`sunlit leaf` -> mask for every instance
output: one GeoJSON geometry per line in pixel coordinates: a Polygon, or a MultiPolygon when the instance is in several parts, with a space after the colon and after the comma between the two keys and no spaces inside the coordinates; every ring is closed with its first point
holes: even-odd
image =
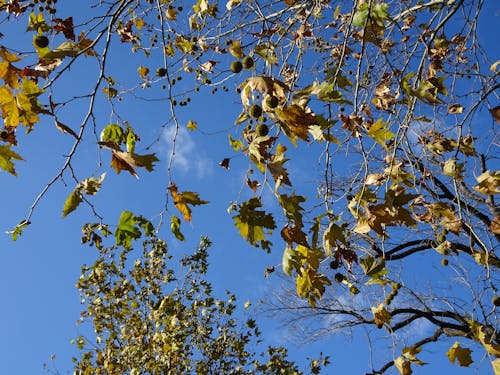
{"type": "Polygon", "coordinates": [[[375,123],[371,125],[367,133],[370,137],[374,139],[377,143],[386,148],[386,142],[392,139],[396,135],[388,130],[389,124],[388,122],[383,122],[381,117],[375,123]]]}
{"type": "Polygon", "coordinates": [[[238,209],[238,215],[232,216],[239,231],[241,236],[245,239],[252,245],[257,247],[260,244],[264,249],[268,249],[269,244],[266,240],[264,229],[274,230],[276,226],[273,216],[261,210],[257,209],[263,206],[259,199],[255,197],[241,204],[238,209]]]}
{"type": "Polygon", "coordinates": [[[473,363],[471,356],[472,350],[465,348],[461,347],[459,342],[457,340],[447,352],[446,354],[451,363],[454,364],[456,360],[459,366],[464,367],[469,367],[469,365],[473,363]]]}
{"type": "Polygon", "coordinates": [[[200,199],[198,193],[188,191],[179,193],[176,185],[173,184],[168,187],[168,189],[174,201],[174,204],[177,208],[184,216],[184,221],[191,221],[192,219],[191,213],[192,211],[190,206],[195,206],[209,203],[207,201],[200,199]]]}
{"type": "Polygon", "coordinates": [[[176,216],[175,215],[171,217],[171,221],[170,226],[172,232],[178,240],[182,241],[186,240],[185,239],[184,235],[180,232],[181,223],[180,219],[176,216]]]}
{"type": "Polygon", "coordinates": [[[63,208],[62,217],[66,217],[67,215],[75,210],[83,200],[82,195],[81,189],[78,185],[75,190],[73,190],[66,200],[63,208]]]}
{"type": "Polygon", "coordinates": [[[132,241],[139,238],[141,234],[140,230],[138,229],[136,225],[138,222],[133,213],[128,211],[125,211],[121,214],[118,225],[115,231],[115,237],[117,245],[120,245],[127,249],[131,248],[132,241]]]}

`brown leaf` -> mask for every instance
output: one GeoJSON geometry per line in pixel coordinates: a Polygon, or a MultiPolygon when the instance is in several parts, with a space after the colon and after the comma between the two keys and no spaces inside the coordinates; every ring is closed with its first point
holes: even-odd
{"type": "Polygon", "coordinates": [[[500,235],[500,215],[499,215],[495,217],[491,223],[489,229],[492,233],[499,235],[500,235]]]}
{"type": "Polygon", "coordinates": [[[53,28],[54,30],[58,32],[62,32],[66,38],[75,41],[75,36],[74,32],[73,19],[72,17],[69,17],[65,19],[64,20],[59,18],[53,19],[56,24],[53,28]]]}
{"type": "Polygon", "coordinates": [[[255,192],[257,191],[257,189],[260,185],[260,183],[259,182],[255,180],[251,180],[247,177],[246,176],[245,181],[247,185],[247,186],[255,192]]]}
{"type": "Polygon", "coordinates": [[[112,166],[118,174],[123,170],[126,170],[138,179],[139,179],[139,177],[132,166],[124,160],[118,156],[116,152],[112,152],[111,168],[112,166]]]}
{"type": "Polygon", "coordinates": [[[464,109],[464,108],[462,105],[458,104],[452,104],[448,109],[448,113],[451,114],[459,114],[463,113],[464,109]]]}
{"type": "Polygon", "coordinates": [[[229,170],[229,168],[230,158],[224,158],[219,164],[219,165],[227,170],[229,170]]]}
{"type": "Polygon", "coordinates": [[[497,106],[490,110],[490,112],[494,120],[499,124],[500,124],[500,106],[497,106]]]}
{"type": "Polygon", "coordinates": [[[59,130],[63,133],[68,133],[78,140],[78,136],[72,129],[60,122],[56,120],[55,123],[56,126],[58,130],[59,130]]]}

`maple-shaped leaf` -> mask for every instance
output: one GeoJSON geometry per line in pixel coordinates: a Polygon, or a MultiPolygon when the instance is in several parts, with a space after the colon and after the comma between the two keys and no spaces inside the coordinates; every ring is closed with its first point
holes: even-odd
{"type": "Polygon", "coordinates": [[[289,196],[285,194],[279,195],[278,199],[279,203],[288,219],[289,220],[299,227],[303,227],[302,212],[305,210],[299,205],[307,200],[304,196],[295,195],[297,194],[293,193],[289,196]]]}
{"type": "Polygon", "coordinates": [[[491,172],[487,171],[475,178],[478,182],[474,189],[482,194],[487,195],[492,195],[500,193],[500,171],[491,172]]]}
{"type": "Polygon", "coordinates": [[[183,219],[186,221],[192,221],[191,208],[187,205],[195,206],[209,203],[207,201],[200,199],[198,193],[194,192],[187,192],[189,191],[179,193],[176,185],[174,183],[168,187],[168,189],[174,201],[174,204],[177,208],[183,215],[183,219]]]}
{"type": "Polygon", "coordinates": [[[386,142],[392,139],[396,135],[389,131],[388,128],[389,122],[383,122],[381,117],[375,123],[371,125],[367,133],[370,137],[374,139],[377,143],[386,148],[386,142]]]}
{"type": "Polygon", "coordinates": [[[52,27],[57,33],[62,32],[66,38],[75,41],[75,38],[73,22],[73,17],[69,16],[71,17],[69,17],[65,19],[56,18],[52,21],[56,24],[52,27]]]}
{"type": "Polygon", "coordinates": [[[493,336],[486,327],[478,322],[472,320],[468,323],[471,329],[471,332],[475,339],[481,343],[488,353],[500,359],[500,344],[496,343],[496,342],[493,336]]]}
{"type": "Polygon", "coordinates": [[[115,237],[117,245],[120,245],[127,249],[131,249],[132,240],[140,238],[141,234],[140,229],[136,226],[138,222],[137,218],[133,214],[133,212],[125,211],[121,214],[118,225],[115,231],[115,237]]]}
{"type": "Polygon", "coordinates": [[[296,104],[292,104],[292,105],[276,109],[276,113],[281,122],[287,126],[283,130],[290,132],[292,135],[286,134],[290,138],[291,136],[305,141],[309,141],[309,125],[318,125],[319,121],[313,113],[296,104]]]}
{"type": "Polygon", "coordinates": [[[374,317],[375,324],[380,326],[386,323],[389,324],[391,323],[392,316],[384,306],[384,304],[380,303],[375,307],[371,307],[372,313],[374,317]]]}
{"type": "Polygon", "coordinates": [[[290,225],[287,223],[280,233],[284,241],[291,247],[294,243],[304,246],[309,247],[307,240],[306,234],[302,231],[301,227],[299,227],[293,224],[290,225]]]}
{"type": "Polygon", "coordinates": [[[465,367],[469,367],[469,365],[473,363],[471,356],[472,350],[467,348],[462,348],[457,340],[453,345],[447,352],[446,354],[452,364],[454,364],[456,360],[460,366],[465,367]]]}
{"type": "Polygon", "coordinates": [[[137,173],[133,167],[115,153],[113,151],[110,166],[118,173],[116,174],[120,174],[122,170],[127,171],[132,174],[132,175],[138,179],[139,177],[137,173]]]}
{"type": "Polygon", "coordinates": [[[4,126],[7,128],[12,128],[17,127],[20,121],[20,115],[18,107],[16,97],[12,93],[8,87],[4,86],[0,86],[0,104],[2,112],[2,117],[4,120],[4,126]]]}
{"type": "Polygon", "coordinates": [[[272,215],[268,214],[264,211],[257,209],[263,206],[262,205],[258,197],[254,197],[240,205],[238,215],[232,216],[239,231],[241,236],[249,242],[252,246],[259,247],[259,241],[261,246],[269,251],[269,243],[266,239],[264,229],[272,230],[276,228],[276,224],[272,215]]]}
{"type": "Polygon", "coordinates": [[[365,274],[371,278],[366,284],[367,285],[382,283],[384,283],[382,277],[389,272],[385,268],[385,262],[384,258],[379,264],[373,257],[370,256],[360,259],[360,264],[365,274]]]}
{"type": "Polygon", "coordinates": [[[15,152],[11,150],[11,146],[9,143],[8,145],[0,146],[0,168],[10,173],[15,176],[17,176],[17,174],[15,170],[14,164],[11,160],[24,160],[20,155],[15,152]]]}
{"type": "Polygon", "coordinates": [[[278,146],[275,154],[271,156],[270,161],[266,165],[267,168],[275,181],[275,191],[283,184],[290,186],[292,185],[289,179],[288,173],[284,165],[289,159],[284,158],[285,154],[286,147],[279,145],[278,146]]]}
{"type": "Polygon", "coordinates": [[[241,99],[244,106],[248,108],[250,101],[250,93],[255,90],[268,95],[276,98],[280,104],[286,101],[286,94],[289,90],[288,86],[282,82],[271,77],[263,76],[258,76],[249,78],[243,82],[240,86],[241,90],[241,99]]]}
{"type": "Polygon", "coordinates": [[[347,246],[348,244],[344,235],[344,228],[339,226],[331,220],[329,224],[323,235],[323,248],[327,256],[330,257],[333,255],[332,249],[337,249],[338,246],[337,241],[338,241],[347,246]]]}

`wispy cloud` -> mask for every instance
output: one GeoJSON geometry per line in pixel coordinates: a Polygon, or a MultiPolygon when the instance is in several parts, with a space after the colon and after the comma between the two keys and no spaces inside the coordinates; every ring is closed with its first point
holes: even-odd
{"type": "Polygon", "coordinates": [[[201,179],[210,175],[213,173],[213,164],[203,149],[195,141],[186,128],[180,127],[176,135],[176,128],[172,126],[166,129],[163,134],[163,138],[166,144],[167,157],[169,160],[173,149],[175,152],[172,164],[174,169],[178,172],[193,175],[197,178],[201,179]],[[174,140],[175,142],[175,150],[174,147],[174,140]]]}

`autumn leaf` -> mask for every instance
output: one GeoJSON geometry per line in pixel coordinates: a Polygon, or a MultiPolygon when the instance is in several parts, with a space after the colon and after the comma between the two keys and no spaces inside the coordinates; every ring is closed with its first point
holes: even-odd
{"type": "Polygon", "coordinates": [[[197,127],[197,122],[193,121],[194,120],[189,120],[187,125],[187,129],[192,131],[196,129],[197,127]]]}
{"type": "Polygon", "coordinates": [[[380,326],[386,323],[390,325],[392,319],[391,315],[388,311],[384,306],[384,304],[380,303],[375,307],[371,307],[372,313],[374,317],[374,321],[376,325],[380,326]]]}
{"type": "Polygon", "coordinates": [[[387,149],[386,142],[392,139],[396,135],[388,130],[389,122],[383,122],[381,117],[375,123],[371,125],[367,133],[367,134],[383,147],[387,149]]]}
{"type": "Polygon", "coordinates": [[[493,107],[495,108],[490,109],[490,112],[494,120],[499,124],[500,124],[500,106],[493,107]]]}
{"type": "Polygon", "coordinates": [[[71,128],[64,124],[59,121],[55,120],[55,127],[63,133],[67,133],[71,135],[76,139],[78,139],[78,136],[71,128]]]}
{"type": "Polygon", "coordinates": [[[209,203],[207,201],[200,199],[198,193],[192,192],[183,192],[179,193],[176,185],[173,184],[168,187],[168,189],[174,201],[174,204],[180,212],[184,215],[183,218],[186,221],[192,221],[191,208],[187,205],[195,206],[209,203]]]}
{"type": "Polygon", "coordinates": [[[239,41],[234,41],[229,48],[229,52],[236,58],[240,59],[243,58],[244,55],[243,50],[239,41]]]}
{"type": "Polygon", "coordinates": [[[139,74],[142,79],[146,79],[148,74],[149,74],[149,68],[143,66],[139,66],[137,70],[139,74]]]}
{"type": "Polygon", "coordinates": [[[0,145],[0,168],[10,173],[15,176],[17,176],[14,165],[12,161],[13,160],[24,160],[20,155],[15,152],[11,150],[11,145],[9,144],[4,146],[0,145]]]}
{"type": "Polygon", "coordinates": [[[99,178],[96,178],[92,177],[82,180],[79,184],[85,193],[85,194],[90,195],[95,195],[100,189],[103,181],[107,173],[103,173],[99,178]]]}
{"type": "Polygon", "coordinates": [[[238,215],[232,216],[239,231],[241,236],[249,242],[253,246],[258,247],[259,243],[265,249],[269,249],[269,243],[266,239],[264,229],[272,230],[276,228],[276,224],[272,215],[268,214],[264,211],[257,209],[263,206],[259,199],[255,197],[241,204],[238,210],[238,215]]]}
{"type": "Polygon", "coordinates": [[[492,173],[490,171],[486,171],[476,178],[478,182],[474,189],[482,194],[487,195],[492,195],[500,193],[500,171],[496,171],[492,173]]]}
{"type": "Polygon", "coordinates": [[[500,215],[497,215],[491,222],[489,229],[492,233],[499,235],[500,235],[500,215]]]}
{"type": "Polygon", "coordinates": [[[447,352],[446,354],[451,363],[454,364],[456,360],[460,367],[469,367],[469,365],[473,363],[471,356],[472,350],[465,348],[461,347],[458,341],[453,344],[453,345],[447,352]]]}

